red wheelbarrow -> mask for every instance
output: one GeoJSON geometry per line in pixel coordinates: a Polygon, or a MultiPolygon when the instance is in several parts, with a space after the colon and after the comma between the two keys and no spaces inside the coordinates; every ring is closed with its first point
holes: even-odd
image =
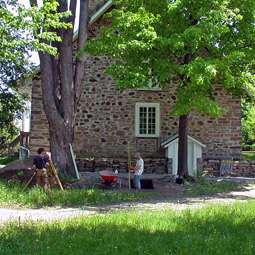
{"type": "Polygon", "coordinates": [[[99,172],[101,177],[104,182],[114,182],[117,177],[117,176],[114,172],[110,171],[101,171],[99,172]]]}

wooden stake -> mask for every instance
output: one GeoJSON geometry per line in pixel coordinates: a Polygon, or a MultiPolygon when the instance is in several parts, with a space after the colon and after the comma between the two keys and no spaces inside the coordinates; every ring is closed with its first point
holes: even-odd
{"type": "Polygon", "coordinates": [[[130,145],[130,141],[128,141],[128,169],[129,175],[128,173],[129,183],[129,189],[131,189],[131,182],[130,173],[131,159],[130,145]]]}

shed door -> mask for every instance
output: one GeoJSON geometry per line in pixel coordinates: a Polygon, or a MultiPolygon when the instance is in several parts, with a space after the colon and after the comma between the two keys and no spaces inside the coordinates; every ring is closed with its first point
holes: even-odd
{"type": "Polygon", "coordinates": [[[188,142],[188,169],[189,175],[193,175],[195,174],[194,171],[194,149],[193,142],[188,142]]]}

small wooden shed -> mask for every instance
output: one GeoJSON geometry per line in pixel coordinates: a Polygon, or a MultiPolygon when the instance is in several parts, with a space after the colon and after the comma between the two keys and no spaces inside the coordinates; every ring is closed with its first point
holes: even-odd
{"type": "MultiPolygon", "coordinates": [[[[197,159],[202,157],[202,149],[206,147],[207,146],[190,136],[188,136],[188,169],[189,175],[195,176],[197,172],[197,159]]],[[[165,155],[167,158],[172,159],[172,174],[177,175],[178,165],[178,149],[179,135],[177,134],[167,139],[161,143],[161,147],[165,148],[165,155]]]]}

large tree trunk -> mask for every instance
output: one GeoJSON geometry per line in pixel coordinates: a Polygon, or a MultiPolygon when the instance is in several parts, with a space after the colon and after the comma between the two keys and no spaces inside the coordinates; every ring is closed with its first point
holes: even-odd
{"type": "MultiPolygon", "coordinates": [[[[43,103],[44,111],[46,115],[49,125],[50,137],[50,146],[52,155],[52,159],[55,165],[61,173],[68,173],[74,177],[75,177],[75,169],[72,163],[70,148],[69,144],[72,144],[74,135],[75,118],[74,103],[74,98],[71,94],[71,89],[67,90],[67,88],[63,88],[70,97],[64,97],[64,103],[62,100],[56,101],[56,93],[55,91],[58,86],[55,82],[55,80],[53,68],[49,68],[53,65],[53,58],[47,54],[40,53],[41,68],[42,86],[43,103]]],[[[62,83],[65,83],[64,79],[62,83]]]]}
{"type": "Polygon", "coordinates": [[[179,119],[179,134],[178,153],[178,174],[179,176],[183,176],[188,175],[188,115],[181,115],[179,119]]]}
{"type": "MultiPolygon", "coordinates": [[[[62,39],[62,42],[53,44],[58,50],[57,56],[51,56],[47,53],[39,52],[41,68],[43,103],[44,110],[49,124],[50,136],[50,145],[52,156],[52,160],[60,172],[69,174],[76,178],[76,174],[71,155],[70,146],[73,142],[77,108],[82,91],[85,72],[85,55],[76,58],[74,63],[73,60],[73,28],[69,28],[65,30],[60,28],[57,32],[62,39]]],[[[87,40],[89,4],[89,0],[80,0],[80,14],[79,29],[77,47],[78,51],[82,50],[85,46],[87,40]]],[[[77,0],[72,0],[68,9],[68,1],[60,1],[59,12],[66,12],[69,8],[73,15],[64,20],[68,23],[74,24],[77,0]]],[[[45,43],[51,43],[46,41],[45,41],[45,43]]]]}
{"type": "MultiPolygon", "coordinates": [[[[188,173],[188,122],[189,114],[184,114],[180,116],[179,121],[179,133],[178,154],[178,175],[184,177],[189,174],[188,173]]],[[[180,77],[182,81],[182,88],[184,88],[185,89],[190,81],[190,77],[186,77],[182,75],[180,75],[180,77]]],[[[190,53],[184,56],[184,64],[186,65],[196,56],[190,53]]],[[[195,23],[198,21],[194,21],[195,23]]]]}
{"type": "Polygon", "coordinates": [[[50,135],[50,146],[53,157],[52,158],[53,162],[56,162],[54,166],[58,169],[62,169],[61,173],[62,172],[71,174],[73,177],[77,173],[73,172],[75,171],[70,150],[70,147],[68,143],[68,140],[72,141],[73,140],[69,137],[68,139],[69,134],[65,131],[63,126],[63,129],[61,133],[57,133],[53,132],[50,135]],[[61,137],[64,133],[67,137],[61,137]],[[66,141],[63,144],[62,141],[66,141]]]}

